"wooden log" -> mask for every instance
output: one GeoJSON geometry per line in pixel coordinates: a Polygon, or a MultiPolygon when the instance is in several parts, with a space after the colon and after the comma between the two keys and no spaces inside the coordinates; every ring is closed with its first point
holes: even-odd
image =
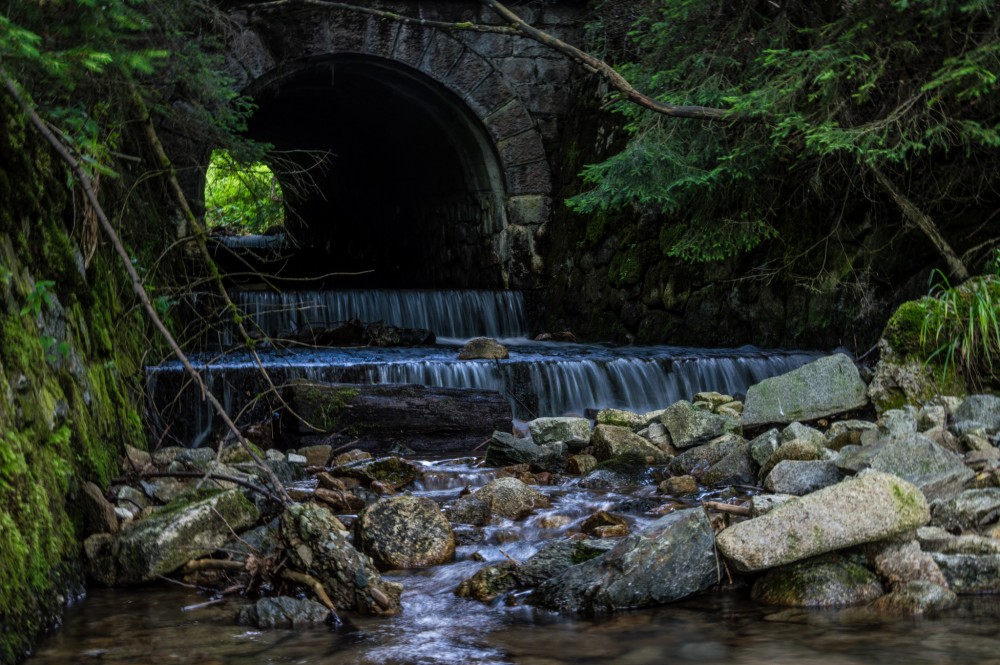
{"type": "Polygon", "coordinates": [[[470,388],[446,388],[407,384],[324,384],[300,381],[291,384],[284,389],[284,398],[291,411],[282,414],[282,427],[286,436],[297,437],[342,433],[359,440],[359,448],[387,448],[395,443],[401,443],[417,451],[471,451],[495,430],[509,431],[513,415],[509,402],[497,392],[470,388]]]}

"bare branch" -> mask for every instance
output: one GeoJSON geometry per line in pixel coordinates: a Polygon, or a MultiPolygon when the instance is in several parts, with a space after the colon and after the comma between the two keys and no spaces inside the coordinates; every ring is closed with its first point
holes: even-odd
{"type": "Polygon", "coordinates": [[[673,117],[715,121],[736,120],[740,118],[728,110],[699,106],[677,106],[663,103],[638,91],[620,74],[604,61],[589,54],[530,25],[509,9],[496,0],[481,0],[482,3],[513,24],[518,32],[544,45],[554,49],[602,77],[628,101],[661,114],[673,117]]]}
{"type": "Polygon", "coordinates": [[[126,249],[98,200],[91,177],[60,139],[50,130],[4,69],[0,67],[0,75],[8,91],[34,126],[71,170],[81,184],[88,201],[95,212],[101,226],[125,267],[133,289],[147,315],[187,372],[199,387],[218,415],[267,476],[284,504],[292,503],[283,485],[271,469],[259,457],[228,415],[223,406],[205,384],[156,311],[126,249]]]}

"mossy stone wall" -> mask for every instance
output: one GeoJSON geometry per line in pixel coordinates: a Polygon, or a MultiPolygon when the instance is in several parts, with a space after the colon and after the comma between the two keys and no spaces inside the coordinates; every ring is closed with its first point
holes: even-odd
{"type": "MultiPolygon", "coordinates": [[[[88,264],[80,247],[92,242],[94,228],[86,218],[80,195],[70,188],[66,170],[6,97],[0,97],[0,358],[0,664],[18,662],[59,617],[66,602],[82,591],[79,547],[81,523],[77,508],[81,484],[89,479],[104,487],[120,471],[119,462],[124,443],[145,447],[145,433],[139,406],[142,354],[151,348],[146,325],[110,248],[99,243],[88,264]]],[[[126,211],[122,218],[135,226],[125,231],[139,245],[139,226],[156,216],[152,212],[145,218],[115,199],[127,183],[111,183],[101,194],[109,209],[126,211]]],[[[136,250],[136,262],[143,261],[141,250],[136,250]]]]}

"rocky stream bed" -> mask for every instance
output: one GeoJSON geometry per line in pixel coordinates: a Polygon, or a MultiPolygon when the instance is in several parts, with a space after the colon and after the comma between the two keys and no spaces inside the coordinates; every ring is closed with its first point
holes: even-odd
{"type": "Polygon", "coordinates": [[[851,359],[835,354],[751,386],[743,400],[707,391],[644,414],[607,408],[593,417],[539,417],[515,434],[496,430],[485,447],[461,458],[419,459],[400,448],[389,454],[337,449],[329,444],[261,451],[264,461],[285,483],[293,503],[278,502],[247,452],[237,447],[129,451],[126,477],[110,488],[86,487],[89,537],[85,544],[89,578],[113,590],[97,591],[31,662],[65,662],[90,656],[113,662],[463,663],[661,662],[666,653],[676,662],[866,662],[874,650],[880,662],[995,662],[998,645],[990,626],[1000,614],[1000,397],[978,395],[875,413],[869,406],[868,388],[851,359]],[[94,607],[121,610],[116,620],[94,607]],[[134,587],[168,579],[173,586],[134,587]],[[123,625],[137,637],[117,638],[123,625]]]}

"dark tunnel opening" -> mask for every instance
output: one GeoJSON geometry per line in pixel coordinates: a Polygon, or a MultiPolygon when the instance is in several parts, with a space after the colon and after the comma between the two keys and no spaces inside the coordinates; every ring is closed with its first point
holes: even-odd
{"type": "Polygon", "coordinates": [[[497,249],[505,217],[502,173],[491,141],[479,122],[463,102],[438,83],[416,71],[390,61],[360,56],[340,56],[303,64],[248,91],[258,107],[248,126],[248,137],[269,144],[296,166],[274,166],[286,195],[286,228],[295,245],[267,268],[279,278],[306,279],[322,288],[501,288],[503,279],[497,249]],[[295,171],[314,162],[304,151],[330,152],[323,168],[312,168],[305,177],[295,171]],[[330,273],[361,273],[365,275],[334,276],[330,273]]]}

